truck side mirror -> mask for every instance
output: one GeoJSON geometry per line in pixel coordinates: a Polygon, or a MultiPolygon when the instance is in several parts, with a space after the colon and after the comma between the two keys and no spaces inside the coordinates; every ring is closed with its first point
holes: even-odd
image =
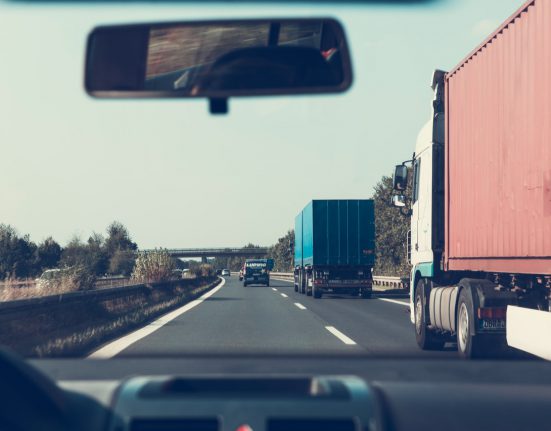
{"type": "Polygon", "coordinates": [[[402,208],[406,206],[406,200],[404,195],[393,195],[392,198],[392,204],[393,206],[402,208]]]}
{"type": "Polygon", "coordinates": [[[396,165],[393,180],[393,186],[394,190],[399,191],[405,191],[407,187],[408,179],[408,167],[403,164],[401,165],[396,165]]]}

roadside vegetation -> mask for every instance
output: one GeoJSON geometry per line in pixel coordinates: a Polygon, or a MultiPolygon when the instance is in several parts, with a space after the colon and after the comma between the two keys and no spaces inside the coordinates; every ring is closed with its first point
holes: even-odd
{"type": "MultiPolygon", "coordinates": [[[[374,192],[373,196],[375,207],[376,241],[376,261],[374,271],[374,275],[408,277],[411,267],[408,261],[407,236],[410,229],[410,217],[401,212],[399,208],[394,207],[391,202],[393,193],[393,180],[391,176],[383,176],[374,188],[374,192]]],[[[404,195],[411,196],[411,191],[409,185],[404,195]]],[[[411,180],[407,184],[411,184],[411,180]]]]}
{"type": "Polygon", "coordinates": [[[106,277],[116,276],[127,279],[132,272],[136,260],[137,244],[133,242],[127,228],[119,222],[115,221],[108,226],[105,235],[94,233],[85,241],[77,237],[73,238],[63,247],[51,237],[37,244],[30,239],[29,235],[20,235],[14,227],[0,223],[0,301],[4,301],[93,289],[97,287],[97,282],[106,277]]]}
{"type": "Polygon", "coordinates": [[[131,279],[140,282],[157,282],[166,281],[172,278],[174,268],[175,270],[174,260],[165,249],[157,249],[151,252],[138,252],[137,256],[131,277],[131,279]]]}

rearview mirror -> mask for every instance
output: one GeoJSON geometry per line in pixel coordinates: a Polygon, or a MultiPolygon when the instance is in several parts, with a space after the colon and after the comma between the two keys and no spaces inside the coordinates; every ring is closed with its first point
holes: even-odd
{"type": "Polygon", "coordinates": [[[352,75],[348,48],[342,27],[335,19],[285,19],[165,23],[99,27],[93,30],[88,39],[85,74],[85,89],[91,96],[104,98],[171,97],[201,97],[211,99],[211,112],[227,112],[227,98],[237,96],[248,96],[335,93],[343,92],[351,86],[352,75]]]}
{"type": "Polygon", "coordinates": [[[407,187],[408,179],[408,170],[407,166],[403,165],[396,165],[393,180],[393,186],[394,190],[399,191],[405,191],[407,187]]]}

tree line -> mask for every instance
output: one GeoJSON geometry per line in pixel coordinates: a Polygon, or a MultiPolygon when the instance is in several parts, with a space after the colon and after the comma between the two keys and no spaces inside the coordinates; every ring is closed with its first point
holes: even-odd
{"type": "Polygon", "coordinates": [[[0,281],[9,278],[26,278],[39,276],[44,270],[60,267],[83,267],[88,272],[97,276],[108,274],[123,275],[127,276],[131,274],[136,256],[137,244],[133,242],[127,229],[122,223],[115,221],[107,227],[105,236],[94,232],[85,242],[75,236],[64,248],[50,236],[38,244],[31,240],[29,235],[20,235],[13,226],[5,224],[0,224],[0,281]]]}

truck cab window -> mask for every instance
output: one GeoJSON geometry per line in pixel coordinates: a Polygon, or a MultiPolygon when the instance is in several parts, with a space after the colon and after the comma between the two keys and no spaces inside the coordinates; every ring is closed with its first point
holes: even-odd
{"type": "Polygon", "coordinates": [[[413,185],[413,191],[412,202],[415,203],[418,199],[419,192],[420,172],[420,167],[421,161],[420,159],[416,159],[414,163],[413,170],[413,176],[414,180],[413,185]]]}

